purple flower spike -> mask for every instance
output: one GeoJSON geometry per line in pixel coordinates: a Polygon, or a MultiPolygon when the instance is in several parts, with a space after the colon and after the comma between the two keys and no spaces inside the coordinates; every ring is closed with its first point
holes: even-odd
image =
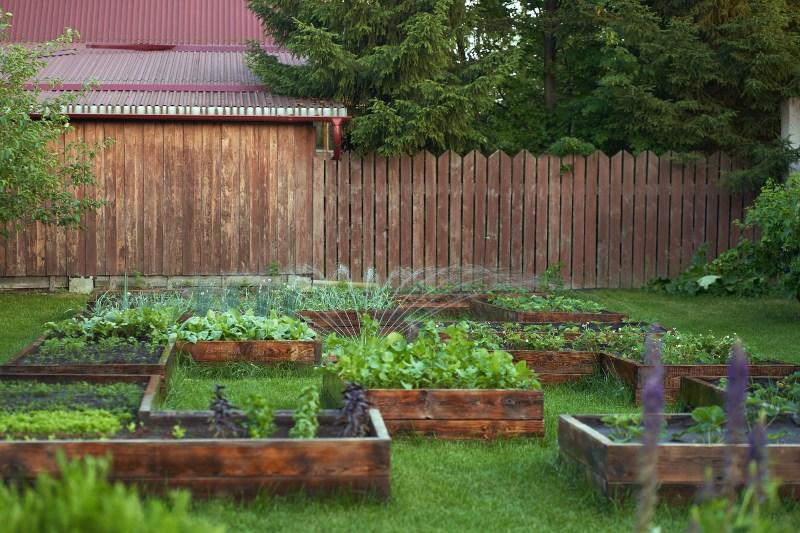
{"type": "Polygon", "coordinates": [[[748,358],[740,342],[736,341],[732,348],[732,355],[728,370],[728,385],[726,391],[726,400],[725,404],[727,419],[727,443],[732,444],[741,443],[746,429],[745,406],[749,380],[748,358]]]}
{"type": "Polygon", "coordinates": [[[742,443],[746,428],[746,421],[745,406],[749,379],[748,370],[748,361],[747,356],[741,343],[737,340],[732,347],[732,355],[728,369],[728,385],[726,390],[725,405],[727,418],[726,439],[728,446],[726,453],[726,468],[724,490],[727,497],[732,501],[736,495],[736,489],[742,478],[742,472],[741,458],[734,451],[734,445],[742,443]]]}
{"type": "Polygon", "coordinates": [[[662,414],[664,403],[664,389],[663,380],[664,370],[661,364],[661,342],[651,333],[645,338],[645,363],[650,365],[648,375],[642,392],[644,430],[642,441],[642,450],[640,459],[639,480],[641,487],[638,504],[636,531],[650,531],[657,499],[658,479],[657,474],[658,440],[662,424],[662,414]]]}
{"type": "Polygon", "coordinates": [[[767,448],[768,440],[763,418],[762,416],[753,426],[747,440],[749,444],[748,450],[747,465],[753,465],[753,470],[750,471],[750,477],[749,482],[755,489],[756,496],[762,501],[765,497],[764,485],[767,479],[767,448]]]}

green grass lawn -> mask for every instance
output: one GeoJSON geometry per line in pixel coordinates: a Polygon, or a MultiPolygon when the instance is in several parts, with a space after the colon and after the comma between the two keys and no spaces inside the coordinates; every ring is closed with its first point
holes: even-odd
{"type": "MultiPolygon", "coordinates": [[[[336,496],[313,501],[302,497],[268,498],[245,504],[219,500],[195,503],[196,512],[214,522],[227,525],[231,531],[406,531],[410,530],[541,531],[630,531],[634,512],[632,501],[621,505],[598,498],[580,474],[557,459],[556,422],[560,413],[634,412],[630,392],[616,381],[598,375],[581,383],[545,388],[546,434],[544,441],[524,440],[455,443],[413,438],[394,439],[392,446],[392,500],[387,504],[336,496]]],[[[603,304],[610,309],[628,312],[632,318],[651,321],[693,332],[738,333],[746,343],[761,353],[789,361],[800,361],[800,306],[797,302],[775,299],[743,300],[719,298],[669,296],[638,291],[587,291],[580,293],[603,304]]],[[[215,383],[224,383],[234,404],[253,391],[273,397],[276,408],[292,408],[302,386],[320,379],[312,370],[266,369],[236,364],[213,370],[195,365],[181,365],[173,377],[173,386],[164,403],[171,408],[206,408],[215,383]]],[[[78,300],[56,297],[0,294],[0,318],[14,321],[14,328],[4,327],[0,334],[1,356],[7,356],[41,332],[40,322],[60,316],[78,300]]],[[[657,521],[664,531],[684,531],[686,524],[687,507],[660,506],[657,521]]],[[[792,504],[781,512],[786,523],[800,531],[800,511],[792,504]]]]}

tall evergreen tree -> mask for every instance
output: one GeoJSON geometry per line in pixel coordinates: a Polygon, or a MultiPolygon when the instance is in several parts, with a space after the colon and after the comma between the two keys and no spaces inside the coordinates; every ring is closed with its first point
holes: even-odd
{"type": "Polygon", "coordinates": [[[355,117],[350,126],[349,142],[361,151],[374,150],[386,155],[429,149],[438,152],[449,149],[462,150],[485,144],[485,139],[477,125],[498,101],[498,85],[508,74],[509,63],[503,51],[509,47],[513,36],[504,26],[504,21],[510,20],[515,3],[502,0],[493,0],[468,7],[464,0],[377,0],[373,2],[310,0],[250,0],[250,7],[262,21],[266,32],[278,43],[306,61],[303,66],[286,66],[254,47],[249,55],[249,63],[253,71],[275,92],[300,96],[333,98],[343,102],[355,117]]]}

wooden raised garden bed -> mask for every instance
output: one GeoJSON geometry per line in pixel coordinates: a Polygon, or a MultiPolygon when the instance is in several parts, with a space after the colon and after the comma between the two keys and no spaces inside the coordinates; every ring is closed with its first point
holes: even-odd
{"type": "Polygon", "coordinates": [[[189,353],[195,361],[205,363],[232,362],[248,362],[261,364],[282,363],[287,362],[309,364],[318,364],[321,359],[321,343],[317,341],[297,341],[254,340],[250,341],[201,341],[196,343],[176,342],[176,350],[189,353]]]}
{"type": "Polygon", "coordinates": [[[594,322],[605,323],[618,323],[627,319],[627,315],[621,313],[609,312],[594,313],[553,311],[517,311],[488,303],[487,298],[473,298],[471,302],[471,309],[474,315],[480,318],[493,321],[527,323],[590,323],[594,322]]]}
{"type": "Polygon", "coordinates": [[[42,336],[21,351],[5,364],[0,365],[0,375],[7,374],[69,374],[86,376],[101,374],[132,375],[167,375],[174,363],[174,346],[170,344],[161,348],[161,354],[156,362],[148,363],[139,363],[113,362],[108,363],[67,361],[60,363],[37,364],[26,361],[35,353],[47,337],[42,336]]]}
{"type": "MultiPolygon", "coordinates": [[[[638,486],[638,472],[640,443],[617,443],[610,439],[601,421],[602,415],[571,416],[562,414],[559,418],[558,439],[560,454],[563,459],[576,463],[585,471],[587,479],[604,495],[616,498],[623,498],[638,486]]],[[[726,465],[726,444],[664,442],[659,444],[657,471],[661,494],[665,496],[692,499],[706,483],[707,470],[711,469],[713,482],[716,486],[722,482],[726,465]]],[[[792,444],[768,444],[768,462],[771,473],[781,479],[783,492],[796,495],[800,492],[800,440],[795,436],[792,444]]],[[[681,429],[692,423],[690,415],[686,414],[665,415],[668,428],[681,429]]],[[[742,465],[748,453],[748,444],[734,445],[742,465]]],[[[787,427],[793,423],[785,421],[787,427]]]]}
{"type": "MultiPolygon", "coordinates": [[[[532,390],[489,389],[479,390],[457,389],[367,389],[367,397],[373,407],[379,410],[389,431],[393,433],[416,433],[444,439],[492,439],[502,437],[544,437],[544,395],[542,391],[532,390]]],[[[323,376],[322,400],[324,405],[331,407],[338,406],[344,384],[333,372],[326,372],[323,376]]]]}
{"type": "Polygon", "coordinates": [[[361,328],[361,315],[368,314],[373,320],[377,321],[380,327],[380,333],[384,335],[391,332],[407,333],[411,327],[405,318],[410,311],[406,309],[398,309],[359,311],[352,310],[314,311],[300,311],[296,314],[302,318],[316,331],[320,333],[335,333],[347,336],[352,336],[360,334],[361,328]]]}
{"type": "Polygon", "coordinates": [[[524,361],[531,370],[535,371],[540,382],[544,384],[555,384],[578,380],[594,373],[600,355],[594,352],[578,351],[547,351],[512,349],[504,349],[517,361],[524,361]]]}
{"type": "MultiPolygon", "coordinates": [[[[729,366],[725,364],[701,364],[671,365],[664,365],[664,376],[665,398],[668,404],[678,400],[682,378],[691,377],[718,378],[727,376],[729,366]]],[[[604,368],[610,373],[621,379],[635,390],[635,399],[637,404],[641,404],[641,394],[646,380],[652,367],[648,365],[613,355],[605,353],[600,356],[604,368]]],[[[783,377],[800,370],[800,366],[786,363],[762,363],[749,365],[749,375],[755,377],[783,377]]]]}
{"type": "Polygon", "coordinates": [[[185,488],[202,497],[221,493],[247,497],[262,493],[279,494],[302,491],[310,493],[338,493],[346,490],[387,500],[390,494],[390,439],[378,411],[371,409],[369,435],[362,438],[339,438],[338,411],[323,411],[320,417],[320,438],[306,440],[285,438],[293,422],[291,412],[279,411],[275,416],[278,433],[276,438],[258,439],[232,438],[214,438],[207,435],[210,412],[152,412],[142,433],[135,438],[100,440],[0,441],[0,476],[6,480],[31,481],[40,473],[57,474],[56,452],[60,450],[69,458],[112,455],[111,479],[143,486],[157,492],[166,489],[185,488]],[[178,424],[186,430],[186,439],[170,438],[171,428],[178,424]]]}

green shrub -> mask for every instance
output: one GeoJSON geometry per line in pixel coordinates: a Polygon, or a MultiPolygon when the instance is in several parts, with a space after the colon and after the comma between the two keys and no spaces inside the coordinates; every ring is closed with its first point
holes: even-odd
{"type": "Polygon", "coordinates": [[[175,336],[177,340],[195,343],[201,341],[238,340],[313,340],[317,334],[303,321],[289,316],[279,316],[274,312],[267,317],[257,316],[249,312],[243,314],[235,310],[222,313],[210,310],[205,315],[191,317],[178,327],[175,331],[175,336]]]}
{"type": "Polygon", "coordinates": [[[540,385],[534,373],[521,361],[515,364],[510,354],[497,350],[490,350],[480,346],[462,329],[457,326],[450,326],[441,331],[448,337],[444,341],[435,327],[425,327],[414,342],[409,342],[400,334],[395,332],[385,336],[378,336],[378,324],[365,316],[362,320],[362,336],[355,338],[346,338],[333,334],[327,338],[327,352],[337,357],[333,369],[345,382],[357,382],[368,388],[392,388],[415,389],[421,388],[512,389],[539,389],[540,385]]]}
{"type": "Polygon", "coordinates": [[[735,247],[721,254],[709,263],[706,258],[707,245],[697,251],[692,265],[674,280],[658,279],[650,281],[651,287],[673,293],[696,294],[700,293],[723,294],[742,296],[757,296],[778,288],[800,299],[800,174],[794,174],[784,185],[769,180],[752,206],[748,208],[744,228],[759,228],[760,240],[756,242],[744,239],[735,247]]]}
{"type": "Polygon", "coordinates": [[[60,451],[57,457],[61,474],[57,479],[47,475],[40,475],[32,486],[7,486],[0,483],[0,522],[7,533],[70,532],[147,533],[156,531],[160,533],[205,533],[222,532],[222,529],[190,515],[190,499],[188,493],[182,492],[171,493],[165,501],[153,499],[143,500],[136,490],[118,483],[112,484],[107,480],[109,460],[87,457],[79,461],[66,462],[60,451]]]}

